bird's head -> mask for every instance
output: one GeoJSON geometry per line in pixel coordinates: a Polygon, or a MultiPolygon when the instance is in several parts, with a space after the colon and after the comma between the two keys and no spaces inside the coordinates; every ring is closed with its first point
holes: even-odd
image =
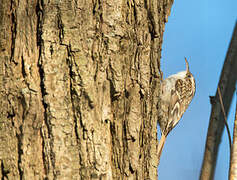
{"type": "Polygon", "coordinates": [[[186,66],[186,70],[184,71],[179,72],[176,74],[169,76],[172,77],[176,77],[182,79],[193,79],[194,80],[193,76],[189,69],[189,65],[187,60],[185,57],[186,66]]]}
{"type": "Polygon", "coordinates": [[[189,82],[191,83],[192,88],[194,92],[192,93],[195,93],[196,85],[195,84],[195,80],[192,74],[189,69],[189,65],[187,60],[185,56],[186,68],[185,75],[184,79],[189,82]]]}

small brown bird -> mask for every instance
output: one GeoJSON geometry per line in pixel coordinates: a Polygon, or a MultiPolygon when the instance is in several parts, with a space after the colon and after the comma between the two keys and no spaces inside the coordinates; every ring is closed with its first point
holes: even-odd
{"type": "Polygon", "coordinates": [[[161,105],[160,118],[158,118],[158,120],[160,127],[162,135],[158,146],[158,160],[160,160],[160,158],[164,145],[166,138],[169,133],[177,124],[186,110],[194,96],[196,87],[195,86],[195,80],[189,69],[189,65],[187,60],[185,57],[186,66],[186,70],[170,76],[162,82],[161,87],[161,105]]]}

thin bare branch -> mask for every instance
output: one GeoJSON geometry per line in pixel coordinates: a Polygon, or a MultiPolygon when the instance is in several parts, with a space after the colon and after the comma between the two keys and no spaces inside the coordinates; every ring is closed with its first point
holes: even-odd
{"type": "Polygon", "coordinates": [[[222,97],[219,86],[218,85],[218,90],[219,98],[221,106],[222,111],[224,116],[224,121],[227,131],[229,142],[230,152],[231,150],[231,144],[232,144],[230,131],[229,128],[227,121],[227,117],[225,111],[225,109],[223,103],[222,97]]]}

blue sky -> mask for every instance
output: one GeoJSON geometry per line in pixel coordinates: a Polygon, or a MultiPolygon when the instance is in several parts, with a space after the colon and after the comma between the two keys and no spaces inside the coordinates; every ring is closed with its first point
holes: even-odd
{"type": "MultiPolygon", "coordinates": [[[[235,23],[237,19],[237,0],[207,0],[192,1],[184,0],[174,0],[171,14],[165,27],[164,39],[162,49],[161,67],[165,78],[170,75],[185,69],[184,55],[188,58],[191,71],[195,77],[197,90],[193,100],[180,122],[169,135],[166,142],[162,155],[159,168],[159,180],[198,180],[204,152],[206,137],[209,121],[211,106],[209,100],[209,95],[215,95],[222,67],[231,38],[235,23]]],[[[227,134],[225,130],[223,135],[218,158],[215,176],[214,180],[223,180],[228,179],[229,157],[229,150],[227,134]]],[[[234,97],[228,119],[231,130],[231,134],[233,134],[233,122],[234,118],[236,97],[234,97]]]]}

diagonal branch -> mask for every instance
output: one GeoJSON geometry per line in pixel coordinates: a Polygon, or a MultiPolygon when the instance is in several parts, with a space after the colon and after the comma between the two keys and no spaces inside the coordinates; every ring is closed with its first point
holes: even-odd
{"type": "Polygon", "coordinates": [[[222,97],[219,86],[218,88],[218,93],[221,106],[222,111],[224,116],[224,121],[227,131],[229,142],[230,152],[231,150],[231,144],[232,144],[230,132],[229,127],[227,122],[227,118],[224,107],[222,97]]]}
{"type": "MultiPolygon", "coordinates": [[[[212,107],[211,114],[206,141],[204,157],[200,176],[200,180],[210,180],[214,179],[214,174],[215,170],[218,151],[220,142],[221,142],[221,138],[223,131],[225,122],[222,110],[221,109],[221,105],[218,99],[218,90],[215,96],[211,100],[212,107]]],[[[235,90],[235,86],[237,79],[236,73],[237,69],[237,23],[236,23],[232,38],[225,60],[222,70],[220,79],[218,85],[223,98],[223,105],[225,110],[225,114],[228,115],[228,113],[232,98],[235,90]]]]}

